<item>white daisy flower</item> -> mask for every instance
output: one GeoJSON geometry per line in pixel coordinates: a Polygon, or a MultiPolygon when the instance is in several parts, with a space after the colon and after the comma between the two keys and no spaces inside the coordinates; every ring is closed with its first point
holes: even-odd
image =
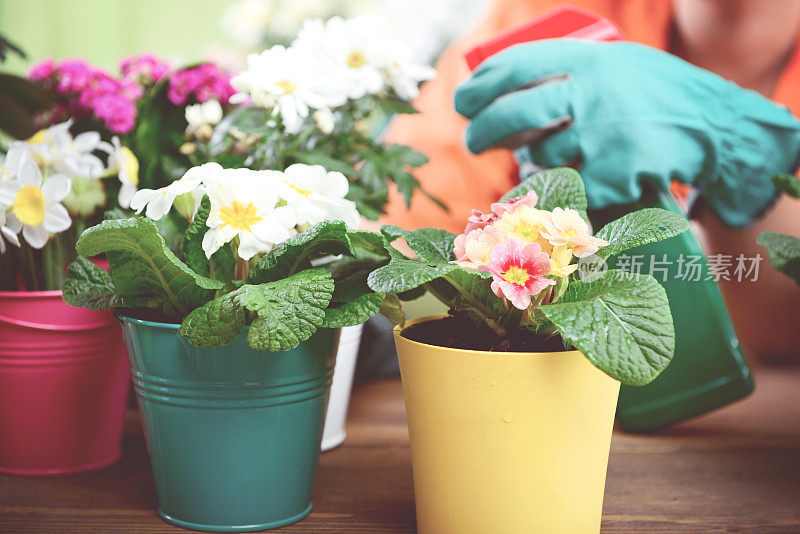
{"type": "Polygon", "coordinates": [[[64,174],[70,177],[100,178],[104,171],[104,166],[101,160],[91,152],[102,148],[103,143],[98,132],[84,132],[73,138],[69,131],[72,124],[72,119],[39,131],[24,143],[28,145],[34,160],[41,168],[64,174]]]}
{"type": "Polygon", "coordinates": [[[239,242],[237,253],[240,258],[248,260],[257,254],[268,252],[277,244],[287,239],[293,234],[296,223],[293,210],[287,206],[277,207],[278,199],[277,192],[282,181],[282,173],[275,171],[257,171],[246,169],[229,169],[206,186],[211,203],[211,209],[207,222],[209,229],[204,236],[202,245],[208,259],[221,247],[238,237],[239,242]]]}
{"type": "Polygon", "coordinates": [[[391,58],[386,65],[385,72],[387,85],[392,89],[397,96],[404,100],[409,101],[415,99],[419,94],[419,84],[434,77],[436,73],[435,69],[427,65],[412,62],[407,59],[410,54],[406,49],[398,47],[396,51],[397,55],[391,58]]]}
{"type": "Polygon", "coordinates": [[[277,108],[281,116],[284,126],[289,133],[298,133],[309,114],[309,109],[319,109],[329,107],[331,96],[324,86],[327,81],[317,67],[313,58],[295,48],[287,48],[277,45],[261,53],[248,56],[246,69],[232,78],[231,83],[238,92],[230,101],[239,103],[249,97],[255,105],[267,109],[277,108]]]}
{"type": "Polygon", "coordinates": [[[136,192],[139,180],[138,175],[139,167],[139,163],[137,158],[129,148],[122,145],[118,137],[114,136],[111,144],[103,142],[100,148],[109,154],[108,163],[109,168],[107,172],[116,173],[121,183],[118,199],[119,204],[123,209],[127,209],[130,205],[131,199],[136,192]]]}
{"type": "Polygon", "coordinates": [[[185,118],[188,125],[186,129],[187,136],[208,139],[210,139],[213,132],[212,127],[220,122],[223,117],[223,110],[220,104],[217,100],[212,99],[205,102],[187,106],[185,109],[185,118]]]}
{"type": "Polygon", "coordinates": [[[146,208],[145,216],[153,220],[159,220],[167,214],[178,196],[191,193],[195,196],[195,212],[205,192],[204,183],[212,181],[224,171],[218,163],[212,162],[188,170],[182,178],[165,187],[156,190],[150,189],[142,189],[135,193],[130,201],[130,208],[139,213],[146,208]]]}
{"type": "Polygon", "coordinates": [[[309,55],[322,59],[328,71],[336,73],[332,78],[344,83],[344,90],[347,97],[354,99],[360,98],[368,94],[376,94],[384,88],[384,76],[382,70],[386,62],[385,50],[384,46],[386,37],[385,26],[378,17],[364,16],[345,20],[340,17],[332,17],[326,23],[319,19],[306,20],[292,47],[305,51],[309,55]]]}
{"type": "Polygon", "coordinates": [[[351,230],[357,228],[359,223],[359,215],[354,203],[346,198],[349,188],[349,183],[346,177],[338,172],[329,172],[324,167],[316,165],[293,164],[284,171],[284,182],[280,192],[280,196],[294,212],[299,226],[312,225],[328,220],[343,220],[351,230]]]}
{"type": "Polygon", "coordinates": [[[325,22],[319,19],[306,21],[293,45],[325,60],[334,74],[330,78],[345,82],[347,97],[355,99],[371,94],[377,94],[388,88],[392,90],[402,99],[409,100],[418,96],[418,84],[433,77],[436,71],[427,65],[411,62],[412,50],[403,40],[397,37],[385,18],[374,16],[361,16],[346,20],[336,16],[325,22]]]}
{"type": "Polygon", "coordinates": [[[10,206],[10,210],[7,214],[7,226],[11,232],[16,233],[21,228],[24,239],[33,248],[42,248],[47,242],[51,234],[62,232],[71,226],[71,219],[65,207],[60,202],[69,194],[71,187],[70,179],[60,174],[54,174],[43,180],[41,170],[29,156],[20,160],[15,177],[0,182],[0,205],[10,206]]]}

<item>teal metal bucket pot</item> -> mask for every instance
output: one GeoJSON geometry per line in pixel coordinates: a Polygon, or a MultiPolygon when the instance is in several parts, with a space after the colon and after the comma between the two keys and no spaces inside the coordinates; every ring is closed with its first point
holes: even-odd
{"type": "Polygon", "coordinates": [[[339,330],[323,329],[293,350],[277,353],[254,351],[246,343],[246,331],[230,344],[212,349],[194,347],[178,331],[178,325],[120,317],[124,330],[141,419],[154,476],[161,518],[183,528],[214,532],[245,532],[265,530],[290,524],[304,518],[311,510],[311,494],[317,467],[326,406],[334,366],[339,330]]]}

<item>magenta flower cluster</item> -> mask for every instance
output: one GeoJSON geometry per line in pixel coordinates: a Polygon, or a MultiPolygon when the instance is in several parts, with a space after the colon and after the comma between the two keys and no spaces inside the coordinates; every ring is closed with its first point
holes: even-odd
{"type": "Polygon", "coordinates": [[[139,54],[141,55],[130,56],[122,60],[119,65],[120,71],[124,79],[132,81],[142,86],[148,86],[156,83],[169,73],[172,68],[170,64],[163,60],[152,54],[139,54]]]}
{"type": "Polygon", "coordinates": [[[228,103],[231,96],[236,92],[230,83],[231,76],[212,63],[204,63],[197,66],[178,71],[170,76],[167,96],[174,105],[185,105],[193,97],[196,101],[201,103],[213,99],[217,100],[224,104],[228,103]]]}
{"type": "Polygon", "coordinates": [[[230,83],[231,76],[212,63],[205,63],[185,69],[174,71],[170,64],[152,54],[142,54],[125,58],[119,65],[121,76],[117,77],[80,59],[69,59],[56,64],[51,58],[33,66],[28,74],[28,78],[59,94],[59,104],[43,118],[46,126],[71,118],[93,118],[100,122],[111,132],[117,134],[126,134],[134,128],[137,114],[136,103],[148,88],[168,77],[167,96],[171,103],[178,106],[215,99],[226,105],[235,91],[230,83]]]}
{"type": "Polygon", "coordinates": [[[69,117],[82,118],[93,117],[104,125],[111,132],[121,134],[129,132],[135,126],[136,114],[135,102],[142,94],[142,87],[130,80],[115,78],[104,70],[93,66],[80,59],[70,59],[57,63],[52,60],[46,60],[34,66],[28,73],[29,79],[40,82],[43,86],[54,91],[63,98],[49,116],[49,123],[59,122],[69,117]]]}

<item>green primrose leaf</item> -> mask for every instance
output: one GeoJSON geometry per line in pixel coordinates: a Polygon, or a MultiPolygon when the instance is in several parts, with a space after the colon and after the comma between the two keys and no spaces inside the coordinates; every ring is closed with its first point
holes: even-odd
{"type": "Polygon", "coordinates": [[[757,239],[757,243],[763,246],[767,249],[770,260],[775,269],[787,275],[800,285],[800,239],[789,235],[771,232],[763,232],[757,239]]]}
{"type": "Polygon", "coordinates": [[[132,297],[123,297],[117,294],[109,273],[98,267],[88,259],[79,255],[67,268],[63,292],[63,300],[72,306],[96,310],[108,309],[114,307],[129,306],[146,306],[150,304],[146,299],[140,299],[132,297]]]}
{"type": "Polygon", "coordinates": [[[334,283],[329,273],[320,268],[306,270],[284,279],[257,285],[246,284],[232,292],[222,296],[193,311],[183,322],[179,331],[194,345],[204,347],[214,347],[231,342],[239,335],[245,323],[246,310],[253,313],[255,317],[247,337],[249,345],[256,350],[283,351],[292,349],[310,337],[323,322],[334,288],[334,283]]]}
{"type": "Polygon", "coordinates": [[[207,303],[191,312],[184,320],[179,331],[183,335],[195,346],[211,348],[228,344],[237,338],[244,326],[246,319],[245,309],[237,302],[238,292],[231,292],[207,303]]]}
{"type": "Polygon", "coordinates": [[[316,225],[302,233],[293,236],[262,257],[256,266],[252,268],[246,280],[247,284],[259,284],[278,280],[290,275],[307,266],[311,258],[315,256],[351,253],[350,243],[345,223],[341,221],[326,221],[316,225]]]}
{"type": "Polygon", "coordinates": [[[257,350],[283,351],[292,349],[310,337],[325,322],[326,311],[334,290],[334,282],[328,272],[320,268],[303,271],[285,279],[258,285],[246,285],[236,291],[237,301],[244,307],[257,315],[251,326],[247,339],[250,346],[257,350]]]}
{"type": "Polygon", "coordinates": [[[587,201],[583,181],[576,170],[566,167],[547,169],[537,172],[529,176],[517,186],[502,197],[501,201],[525,195],[532,190],[536,192],[538,196],[537,208],[550,211],[557,207],[564,208],[570,208],[578,211],[583,219],[587,221],[587,201]]]}
{"type": "Polygon", "coordinates": [[[236,260],[230,247],[224,246],[217,250],[209,260],[203,250],[202,245],[203,238],[208,229],[206,222],[210,213],[210,201],[208,196],[204,196],[200,206],[192,222],[187,229],[179,248],[188,266],[200,275],[209,276],[226,284],[230,283],[235,275],[236,260]]]}
{"type": "Polygon", "coordinates": [[[445,265],[455,260],[454,245],[455,235],[444,230],[432,228],[424,228],[413,231],[409,231],[392,225],[385,225],[380,229],[389,243],[399,238],[403,238],[411,249],[417,254],[422,261],[435,265],[445,265]]]}
{"type": "Polygon", "coordinates": [[[678,235],[689,229],[688,221],[682,215],[658,208],[646,208],[625,215],[603,227],[595,236],[609,242],[608,246],[602,248],[597,254],[602,257],[607,257],[635,247],[667,239],[678,235]]]}
{"type": "Polygon", "coordinates": [[[572,282],[558,303],[542,306],[538,309],[556,328],[565,340],[583,353],[598,368],[613,378],[630,385],[644,385],[656,378],[672,359],[675,345],[674,328],[665,289],[650,275],[638,275],[610,269],[602,278],[590,283],[579,281],[572,282]]]}
{"type": "Polygon", "coordinates": [[[215,290],[225,287],[221,282],[199,275],[178,259],[167,247],[155,224],[146,218],[131,218],[127,219],[108,220],[86,230],[77,241],[76,250],[82,256],[89,257],[104,253],[111,267],[111,277],[117,294],[124,300],[129,297],[161,300],[165,311],[169,315],[184,315],[213,298],[215,290]]]}
{"type": "Polygon", "coordinates": [[[378,313],[384,300],[384,293],[366,293],[351,301],[336,307],[330,307],[326,309],[322,327],[331,328],[337,328],[358,325],[363,323],[378,313]]]}
{"type": "Polygon", "coordinates": [[[795,198],[800,198],[800,181],[796,176],[787,174],[780,174],[772,177],[772,181],[776,188],[781,192],[795,198]]]}
{"type": "Polygon", "coordinates": [[[457,265],[447,264],[433,267],[419,261],[404,259],[394,259],[386,265],[372,272],[367,279],[368,286],[374,291],[385,293],[399,293],[409,291],[458,269],[457,265]]]}

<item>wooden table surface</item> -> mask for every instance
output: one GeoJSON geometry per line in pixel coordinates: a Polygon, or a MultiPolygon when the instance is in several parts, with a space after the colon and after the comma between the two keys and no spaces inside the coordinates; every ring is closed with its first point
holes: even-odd
{"type": "MultiPolygon", "coordinates": [[[[607,480],[602,532],[606,533],[705,532],[800,532],[800,367],[755,369],[756,391],[750,398],[717,412],[647,435],[614,434],[607,480]]],[[[300,523],[279,530],[288,533],[357,533],[414,532],[415,522],[410,457],[401,388],[398,380],[382,380],[357,387],[352,401],[346,444],[321,456],[312,514],[300,523]]],[[[121,463],[94,473],[50,479],[29,479],[0,476],[0,533],[54,532],[143,533],[187,532],[162,522],[155,512],[156,498],[142,434],[134,411],[130,411],[127,422],[121,463]]]]}

